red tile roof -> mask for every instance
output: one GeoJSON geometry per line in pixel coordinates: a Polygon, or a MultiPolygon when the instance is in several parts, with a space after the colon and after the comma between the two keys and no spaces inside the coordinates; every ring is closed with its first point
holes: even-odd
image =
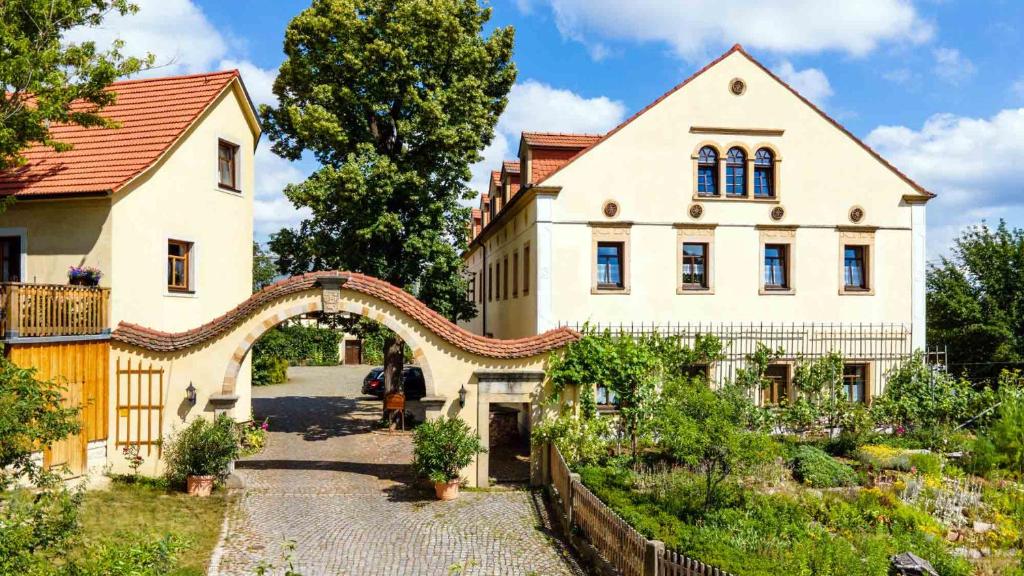
{"type": "Polygon", "coordinates": [[[227,333],[267,305],[287,296],[316,288],[321,277],[344,278],[342,289],[369,296],[396,308],[447,342],[465,351],[485,357],[509,359],[530,357],[560,348],[579,339],[579,332],[566,328],[559,328],[534,336],[511,340],[489,338],[472,333],[452,323],[409,293],[382,280],[361,274],[338,271],[325,271],[299,275],[278,282],[253,295],[234,309],[208,323],[188,331],[173,333],[162,332],[122,321],[112,333],[112,340],[156,352],[174,352],[202,344],[227,333]]]}
{"type": "Polygon", "coordinates": [[[117,93],[116,103],[101,110],[103,116],[121,124],[119,128],[84,128],[76,125],[58,124],[51,127],[52,139],[74,146],[71,150],[60,153],[41,145],[34,145],[25,152],[27,164],[0,175],[0,195],[14,195],[20,197],[115,192],[157,162],[160,158],[239,74],[237,70],[220,72],[173,77],[115,82],[107,89],[117,93]]]}
{"type": "Polygon", "coordinates": [[[601,134],[581,134],[559,133],[535,132],[522,132],[522,138],[530,147],[566,148],[579,149],[588,147],[602,138],[601,134]]]}
{"type": "Polygon", "coordinates": [[[503,161],[502,166],[502,172],[508,174],[520,174],[520,163],[517,159],[516,161],[503,161]]]}
{"type": "Polygon", "coordinates": [[[496,186],[500,185],[501,173],[500,171],[495,170],[490,172],[491,178],[491,184],[496,186]]]}
{"type": "MultiPolygon", "coordinates": [[[[742,48],[741,44],[735,44],[732,48],[702,68],[679,84],[602,136],[561,166],[545,175],[544,179],[549,178],[584,154],[590,149],[607,139],[668,97],[673,94],[735,52],[738,52],[791,92],[797,97],[831,124],[850,138],[857,144],[919,193],[929,198],[935,197],[935,194],[927,190],[895,167],[874,150],[789,85],[742,48]]],[[[541,185],[543,180],[539,179],[531,185],[541,185]]]]}

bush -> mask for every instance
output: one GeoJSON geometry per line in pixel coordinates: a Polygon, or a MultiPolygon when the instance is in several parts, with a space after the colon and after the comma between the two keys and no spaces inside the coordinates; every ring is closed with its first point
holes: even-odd
{"type": "Polygon", "coordinates": [[[213,422],[201,417],[195,419],[164,445],[164,458],[166,462],[166,477],[171,484],[179,487],[185,484],[188,476],[214,476],[218,482],[222,482],[227,478],[230,463],[240,456],[240,443],[236,424],[229,416],[221,414],[213,422]]]}
{"type": "Polygon", "coordinates": [[[909,430],[922,429],[947,428],[963,422],[987,406],[988,396],[975,391],[969,381],[955,377],[942,370],[938,370],[924,362],[921,353],[916,353],[912,360],[901,365],[890,372],[885,393],[876,398],[872,406],[872,412],[876,420],[894,427],[909,430]]]}
{"type": "Polygon", "coordinates": [[[334,329],[294,324],[279,326],[266,332],[253,346],[254,362],[258,356],[276,357],[284,359],[292,365],[311,365],[318,366],[339,364],[339,346],[342,336],[340,332],[334,329]]]}
{"type": "Polygon", "coordinates": [[[176,557],[187,546],[181,540],[172,536],[166,536],[160,539],[138,542],[127,542],[112,544],[97,544],[89,547],[83,559],[72,563],[62,573],[67,576],[105,576],[115,574],[138,576],[161,576],[171,573],[177,566],[176,557]]]}
{"type": "Polygon", "coordinates": [[[436,483],[449,482],[460,478],[461,470],[470,464],[478,453],[487,451],[481,442],[479,435],[471,431],[468,425],[462,419],[442,417],[436,420],[427,421],[419,425],[414,432],[414,466],[418,474],[426,477],[436,483]]]}
{"type": "Polygon", "coordinates": [[[557,447],[571,469],[579,466],[599,463],[608,453],[608,444],[607,439],[610,433],[610,419],[599,417],[585,418],[566,414],[554,419],[547,420],[534,427],[531,433],[531,441],[536,447],[551,442],[557,447]]]}
{"type": "Polygon", "coordinates": [[[252,382],[254,386],[259,386],[279,384],[283,383],[287,381],[287,370],[289,366],[288,361],[283,358],[276,356],[270,356],[262,354],[254,354],[253,359],[253,367],[252,382]]]}
{"type": "Polygon", "coordinates": [[[857,475],[851,467],[836,460],[820,449],[808,445],[797,447],[794,458],[794,475],[798,481],[815,488],[831,488],[856,485],[857,481],[857,475]]]}

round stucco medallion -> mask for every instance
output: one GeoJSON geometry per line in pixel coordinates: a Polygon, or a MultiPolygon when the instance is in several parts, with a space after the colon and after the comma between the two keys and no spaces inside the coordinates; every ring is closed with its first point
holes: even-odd
{"type": "Polygon", "coordinates": [[[849,218],[851,222],[856,223],[860,223],[863,219],[865,215],[864,209],[859,206],[855,206],[850,209],[849,214],[849,218]]]}
{"type": "Polygon", "coordinates": [[[773,220],[778,221],[783,219],[785,215],[785,209],[781,206],[774,206],[770,212],[770,216],[773,220]]]}
{"type": "Polygon", "coordinates": [[[744,94],[746,87],[745,81],[739,78],[735,78],[730,81],[729,85],[729,89],[731,93],[737,96],[744,94]]]}
{"type": "Polygon", "coordinates": [[[619,205],[614,201],[610,200],[605,202],[603,206],[602,211],[605,216],[609,218],[614,218],[619,212],[619,205]]]}
{"type": "Polygon", "coordinates": [[[703,207],[698,204],[691,204],[688,211],[691,218],[698,219],[703,215],[703,207]]]}

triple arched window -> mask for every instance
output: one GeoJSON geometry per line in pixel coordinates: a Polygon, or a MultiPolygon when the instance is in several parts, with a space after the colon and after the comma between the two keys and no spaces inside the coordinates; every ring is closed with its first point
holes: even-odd
{"type": "Polygon", "coordinates": [[[773,199],[777,197],[777,158],[774,151],[767,147],[758,148],[751,159],[744,147],[734,146],[728,149],[723,158],[712,144],[701,146],[696,157],[696,189],[698,197],[719,197],[724,189],[725,198],[734,198],[773,199]]]}

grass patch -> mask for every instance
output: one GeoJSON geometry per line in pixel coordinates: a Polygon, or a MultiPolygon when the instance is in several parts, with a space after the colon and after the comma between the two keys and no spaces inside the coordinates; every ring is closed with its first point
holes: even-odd
{"type": "Polygon", "coordinates": [[[219,491],[209,498],[195,498],[179,492],[169,492],[157,483],[129,484],[115,480],[109,490],[90,491],[86,495],[80,513],[83,540],[87,543],[108,543],[137,541],[140,536],[160,537],[171,534],[189,542],[189,549],[180,556],[178,568],[168,574],[175,576],[204,576],[212,552],[218,540],[225,512],[230,499],[226,492],[219,491]]]}

